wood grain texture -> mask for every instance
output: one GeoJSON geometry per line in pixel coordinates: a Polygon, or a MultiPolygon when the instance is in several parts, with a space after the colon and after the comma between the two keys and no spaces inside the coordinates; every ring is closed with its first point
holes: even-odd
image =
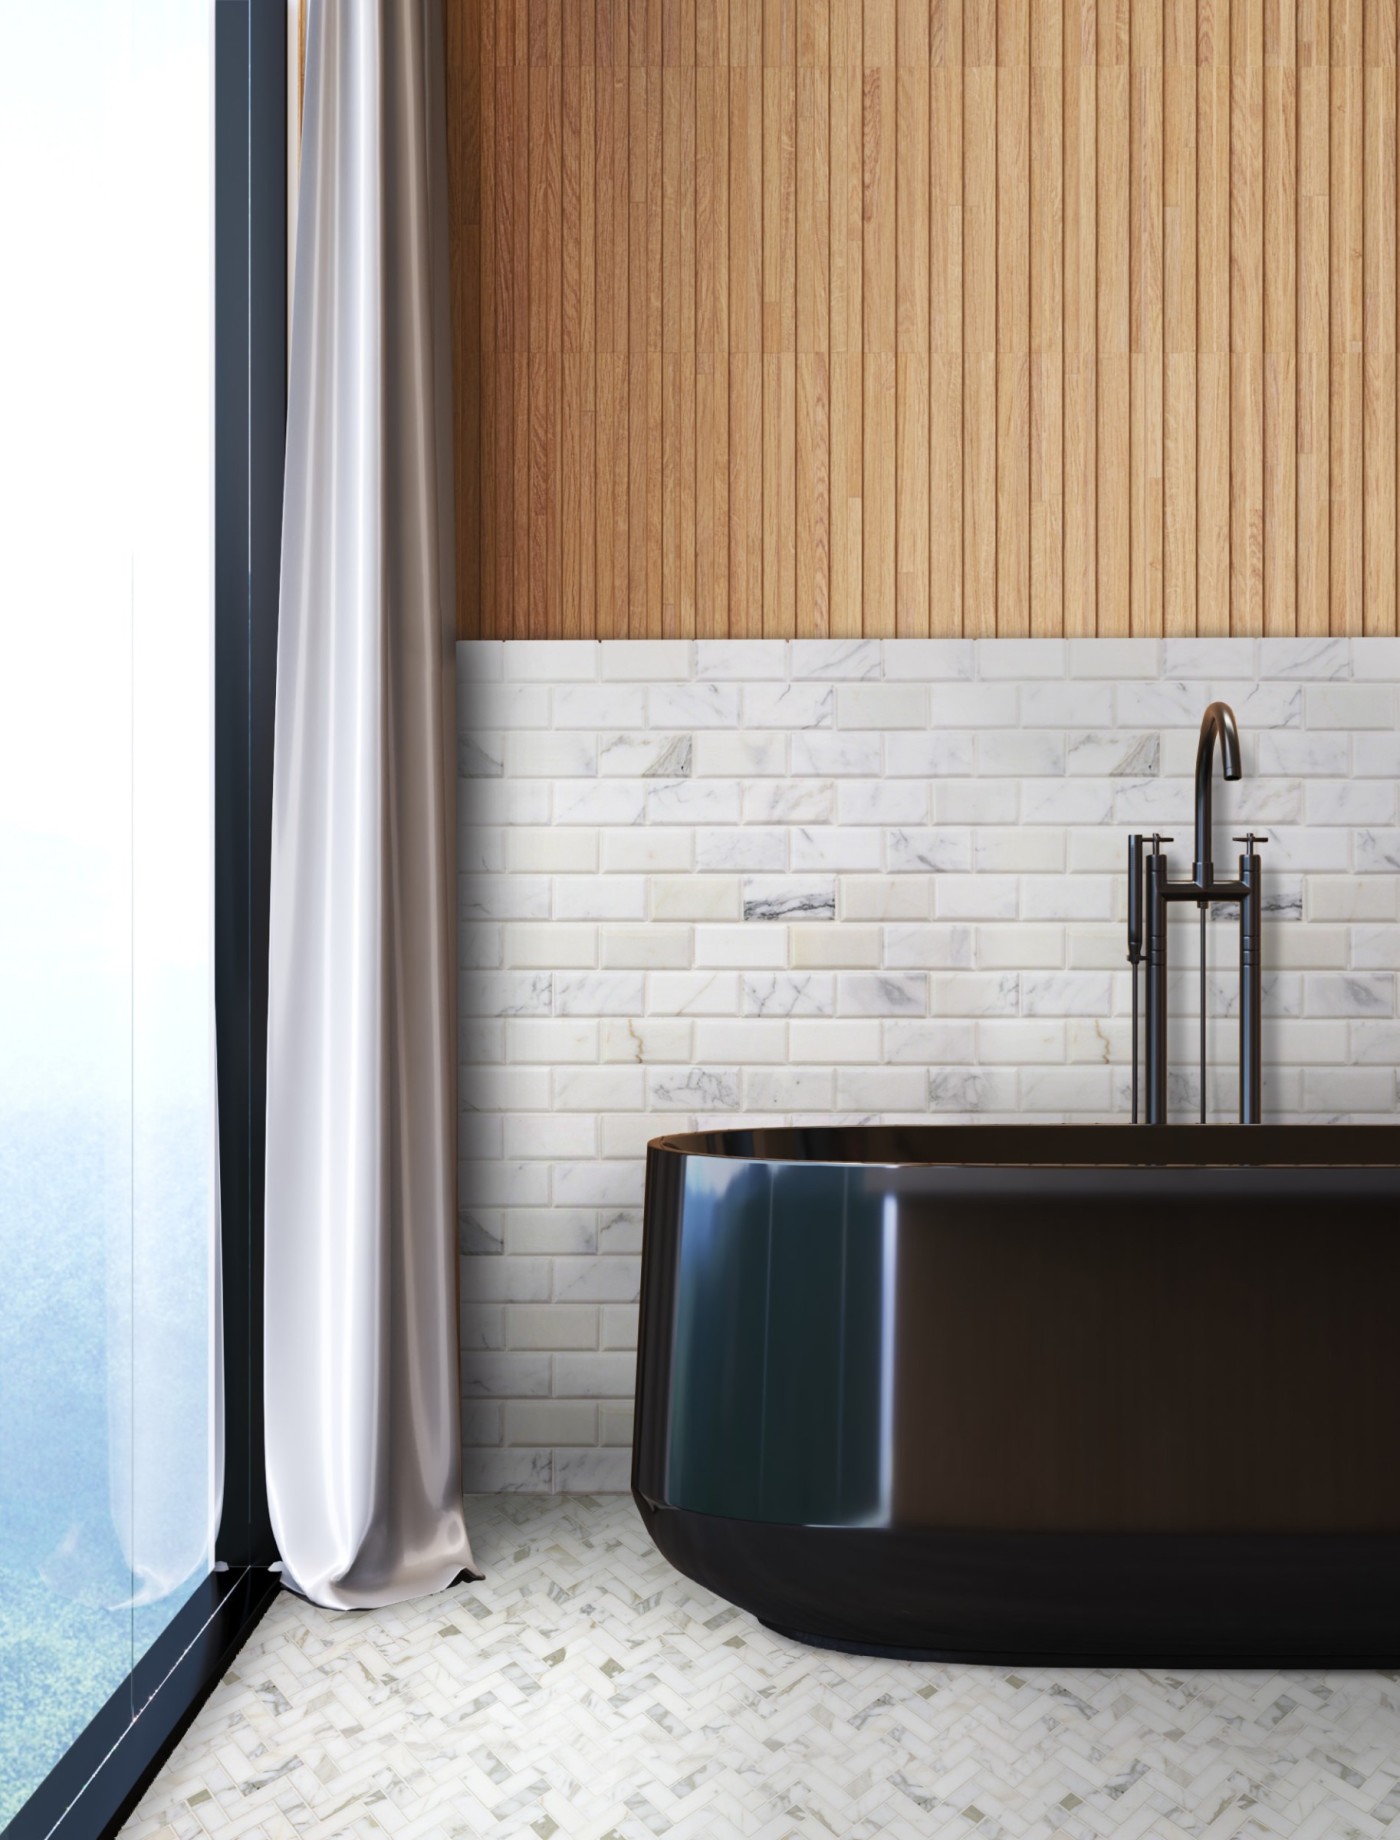
{"type": "Polygon", "coordinates": [[[445,0],[459,628],[463,637],[1246,634],[1396,633],[1400,599],[1396,0],[567,0],[445,0]]]}

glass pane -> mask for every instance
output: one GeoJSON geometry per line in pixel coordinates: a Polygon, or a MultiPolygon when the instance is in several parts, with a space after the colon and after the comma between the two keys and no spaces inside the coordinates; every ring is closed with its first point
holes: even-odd
{"type": "Polygon", "coordinates": [[[204,0],[53,0],[39,8],[0,1],[0,236],[8,277],[0,299],[0,1097],[0,1825],[40,1782],[208,1570],[213,1511],[210,859],[209,256],[210,12],[204,0]]]}

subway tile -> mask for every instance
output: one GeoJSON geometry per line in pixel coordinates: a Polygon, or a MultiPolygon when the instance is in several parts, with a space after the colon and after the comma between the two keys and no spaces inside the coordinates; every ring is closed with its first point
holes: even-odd
{"type": "Polygon", "coordinates": [[[641,920],[646,912],[646,882],[642,877],[613,875],[597,876],[557,876],[553,882],[553,916],[561,921],[600,920],[641,920]]]}
{"type": "Polygon", "coordinates": [[[1003,827],[999,828],[979,828],[974,834],[971,867],[988,872],[1042,873],[1063,869],[1065,857],[1065,839],[1062,829],[1003,827]]]}
{"type": "Polygon", "coordinates": [[[690,1022],[683,1018],[640,1017],[632,1013],[625,1018],[608,1018],[600,1023],[600,1059],[604,1062],[672,1062],[689,1058],[693,1036],[690,1022]]]}
{"type": "Polygon", "coordinates": [[[1071,676],[1090,679],[1097,678],[1151,680],[1159,675],[1161,667],[1161,642],[1154,639],[1094,639],[1072,639],[1068,643],[1068,668],[1071,676]]]}
{"type": "Polygon", "coordinates": [[[889,1019],[882,1026],[883,1059],[894,1064],[913,1063],[929,1067],[973,1060],[976,1026],[971,1020],[940,1018],[889,1019]]]}
{"type": "Polygon", "coordinates": [[[630,1256],[608,1255],[588,1257],[557,1256],[553,1261],[554,1283],[554,1302],[559,1303],[633,1302],[638,1300],[640,1288],[640,1260],[630,1256]]]}
{"type": "Polygon", "coordinates": [[[1378,779],[1312,780],[1307,783],[1305,815],[1309,824],[1336,825],[1388,825],[1394,823],[1396,816],[1396,796],[1394,782],[1378,779]]]}
{"type": "Polygon", "coordinates": [[[1309,921],[1374,921],[1394,919],[1397,914],[1397,886],[1393,880],[1320,875],[1306,877],[1307,917],[1309,921]]]}
{"type": "Polygon", "coordinates": [[[701,640],[695,644],[695,669],[698,678],[739,681],[787,677],[789,668],[789,642],[781,640],[701,640]]]}
{"type": "Polygon", "coordinates": [[[1064,682],[1026,683],[1021,690],[1021,720],[1028,729],[1084,728],[1103,727],[1114,722],[1114,692],[1111,686],[1076,681],[1064,682]]]}
{"type": "Polygon", "coordinates": [[[1067,642],[1062,639],[1004,639],[993,645],[983,645],[978,652],[978,675],[984,679],[1031,679],[1064,677],[1068,660],[1067,642]]]}
{"type": "Polygon", "coordinates": [[[918,920],[927,918],[931,910],[932,891],[928,881],[906,877],[864,876],[844,874],[838,880],[838,916],[843,920],[918,920]]]}
{"type": "Polygon", "coordinates": [[[787,1113],[803,1110],[829,1110],[834,1102],[834,1074],[827,1068],[782,1067],[750,1067],[744,1069],[744,1102],[746,1109],[754,1111],[775,1111],[787,1113]]]}
{"type": "Polygon", "coordinates": [[[514,733],[503,738],[503,771],[516,778],[537,779],[565,779],[594,777],[598,771],[599,742],[595,733],[557,729],[551,732],[514,733]]]}
{"type": "Polygon", "coordinates": [[[540,829],[520,827],[506,830],[506,869],[514,874],[542,872],[585,873],[597,870],[599,859],[599,837],[596,831],[584,829],[568,830],[552,828],[540,829]]]}
{"type": "Polygon", "coordinates": [[[683,828],[667,829],[657,825],[602,832],[602,866],[608,873],[675,873],[688,871],[693,865],[694,832],[683,828]]]}
{"type": "Polygon", "coordinates": [[[631,733],[602,735],[598,739],[598,771],[601,777],[681,779],[690,776],[693,770],[694,743],[690,734],[664,733],[641,735],[631,733]]]}
{"type": "Polygon", "coordinates": [[[649,723],[652,728],[683,730],[702,728],[733,730],[739,726],[740,692],[736,685],[699,681],[682,683],[661,683],[653,685],[648,692],[649,723]]]}
{"type": "Polygon", "coordinates": [[[934,893],[935,911],[940,920],[1013,920],[1018,912],[1021,884],[1015,876],[980,874],[940,875],[935,882],[934,893]]]}
{"type": "Polygon", "coordinates": [[[644,1103],[644,1070],[639,1066],[561,1065],[554,1071],[553,1090],[555,1108],[561,1110],[636,1110],[644,1103]]]}
{"type": "Polygon", "coordinates": [[[1065,761],[1068,774],[1095,777],[1140,778],[1157,776],[1161,769],[1161,737],[1154,733],[1145,733],[1104,731],[1072,733],[1065,737],[1065,761]]]}
{"type": "MultiPolygon", "coordinates": [[[[637,1305],[615,1304],[606,1304],[600,1307],[600,1339],[603,1350],[635,1350],[637,1346],[638,1309],[637,1305]]],[[[630,1389],[624,1389],[624,1396],[630,1393],[630,1389]]]]}
{"type": "Polygon", "coordinates": [[[1115,882],[1107,876],[1089,876],[1029,875],[1022,886],[1022,915],[1028,920],[1101,920],[1109,918],[1113,912],[1115,882]]]}
{"type": "Polygon", "coordinates": [[[745,727],[802,730],[832,727],[836,703],[834,687],[822,684],[785,683],[748,685],[743,689],[742,718],[745,727]]]}
{"type": "Polygon", "coordinates": [[[565,1162],[557,1164],[554,1171],[554,1197],[556,1204],[573,1207],[621,1208],[641,1206],[644,1189],[644,1163],[639,1160],[592,1162],[565,1162]]]}
{"type": "Polygon", "coordinates": [[[491,973],[472,972],[463,976],[459,984],[459,1007],[461,1016],[496,1016],[551,1015],[554,1009],[554,978],[544,971],[506,971],[491,973]]]}
{"type": "Polygon", "coordinates": [[[589,1494],[625,1492],[630,1485],[631,1457],[630,1449],[559,1449],[554,1452],[554,1487],[557,1492],[589,1494]]]}
{"type": "Polygon", "coordinates": [[[786,1018],[796,1016],[834,1016],[836,1003],[836,978],[829,973],[752,970],[742,978],[743,1007],[746,1014],[764,1018],[786,1018]]]}
{"type": "Polygon", "coordinates": [[[1026,1016],[1104,1016],[1111,1008],[1110,984],[1107,977],[1100,973],[1087,971],[1028,972],[1021,979],[1022,1010],[1026,1016]]]}
{"type": "Polygon", "coordinates": [[[526,1400],[506,1402],[503,1409],[504,1440],[511,1446],[552,1445],[594,1445],[597,1437],[597,1406],[591,1402],[576,1400],[526,1400]]]}
{"type": "Polygon", "coordinates": [[[1356,970],[1342,973],[1315,973],[1306,975],[1304,981],[1306,1014],[1313,1016],[1343,1016],[1369,1019],[1391,1015],[1395,1004],[1395,974],[1390,971],[1381,972],[1356,970]]]}
{"type": "Polygon", "coordinates": [[[1268,775],[1342,777],[1349,771],[1349,738],[1346,733],[1280,729],[1263,732],[1257,737],[1257,766],[1260,773],[1268,775]]]}
{"type": "Polygon", "coordinates": [[[711,921],[739,918],[739,878],[727,875],[688,875],[683,877],[657,876],[651,880],[652,918],[658,921],[711,921]]]}
{"type": "Polygon", "coordinates": [[[821,780],[785,780],[768,783],[760,782],[743,788],[743,815],[745,822],[766,825],[818,824],[830,822],[835,817],[835,787],[833,782],[821,780]]]}
{"type": "Polygon", "coordinates": [[[1066,1024],[1055,1015],[980,1020],[976,1025],[976,1046],[979,1061],[1017,1065],[1037,1063],[1062,1063],[1066,1057],[1066,1024]]]}
{"type": "Polygon", "coordinates": [[[1351,737],[1354,771],[1359,776],[1373,776],[1400,777],[1400,732],[1359,733],[1351,737]]]}
{"type": "Polygon", "coordinates": [[[915,782],[895,780],[842,781],[837,791],[837,815],[842,825],[922,824],[927,821],[929,813],[928,788],[915,782]]]}
{"type": "Polygon", "coordinates": [[[559,1016],[617,1016],[638,1014],[644,1007],[643,973],[635,970],[606,970],[594,972],[560,973],[555,980],[555,1009],[559,1016]]]}
{"type": "Polygon", "coordinates": [[[795,679],[868,679],[880,677],[882,670],[880,641],[871,639],[842,639],[838,640],[795,640],[791,648],[791,671],[795,679]]]}
{"type": "Polygon", "coordinates": [[[758,731],[741,731],[725,734],[711,734],[701,731],[694,738],[694,772],[705,777],[740,778],[776,776],[787,773],[788,738],[783,734],[758,731]]]}
{"type": "Polygon", "coordinates": [[[837,826],[806,826],[794,828],[791,834],[791,866],[794,871],[830,870],[852,872],[877,871],[881,866],[883,854],[881,831],[841,824],[837,826]]]}
{"type": "Polygon", "coordinates": [[[972,866],[973,833],[968,827],[936,826],[932,827],[894,827],[886,833],[886,867],[892,873],[955,874],[968,871],[972,866]]]}
{"type": "Polygon", "coordinates": [[[621,1405],[607,1405],[600,1407],[599,1443],[605,1446],[630,1446],[633,1438],[634,1412],[631,1404],[621,1405]]]}
{"type": "Polygon", "coordinates": [[[499,1449],[469,1447],[464,1448],[462,1477],[464,1492],[490,1494],[513,1493],[535,1494],[552,1492],[554,1479],[553,1452],[548,1450],[503,1448],[499,1449]]]}
{"type": "Polygon", "coordinates": [[[787,827],[746,826],[697,830],[695,841],[695,866],[698,871],[783,871],[789,867],[789,832],[787,827]]]}
{"type": "MultiPolygon", "coordinates": [[[[539,1117],[527,1112],[514,1112],[494,1121],[504,1125],[503,1152],[506,1157],[523,1161],[536,1158],[587,1157],[598,1153],[597,1119],[586,1115],[554,1119],[547,1134],[541,1132],[539,1117]]],[[[510,1246],[516,1251],[528,1248],[510,1246]]]]}
{"type": "Polygon", "coordinates": [[[553,693],[553,718],[556,729],[606,730],[610,731],[643,729],[648,721],[646,691],[640,687],[611,684],[580,684],[557,687],[553,693]]]}
{"type": "MultiPolygon", "coordinates": [[[[553,1207],[505,1210],[506,1246],[511,1253],[547,1256],[562,1255],[587,1256],[598,1251],[596,1212],[591,1209],[553,1207]]],[[[532,1154],[581,1157],[596,1155],[597,1145],[592,1134],[587,1144],[555,1139],[559,1128],[587,1124],[596,1136],[595,1119],[551,1119],[547,1151],[543,1146],[539,1120],[522,1116],[513,1121],[521,1134],[532,1133],[536,1142],[532,1154]]],[[[518,1347],[528,1345],[513,1339],[510,1345],[518,1347]]]]}
{"type": "Polygon", "coordinates": [[[1064,774],[1066,759],[1066,741],[1064,736],[1053,732],[1010,728],[979,733],[976,737],[976,770],[983,775],[1031,779],[1064,774]]]}
{"type": "Polygon", "coordinates": [[[597,963],[598,931],[597,926],[522,923],[509,925],[504,929],[504,957],[509,966],[569,969],[591,966],[597,963]]]}
{"type": "Polygon", "coordinates": [[[1389,684],[1355,683],[1330,683],[1308,686],[1305,693],[1305,705],[1308,727],[1312,729],[1394,729],[1396,718],[1396,690],[1389,684]]]}
{"type": "Polygon", "coordinates": [[[553,1356],[555,1396],[562,1398],[604,1399],[609,1398],[629,1398],[633,1395],[636,1372],[636,1358],[631,1352],[621,1353],[560,1353],[553,1356]]]}
{"type": "Polygon", "coordinates": [[[883,961],[887,967],[938,969],[972,968],[975,933],[969,925],[935,924],[887,925],[884,930],[883,961]]]}
{"type": "Polygon", "coordinates": [[[883,643],[884,675],[892,681],[926,680],[931,681],[971,681],[976,675],[976,644],[970,640],[936,639],[885,639],[883,643]]]}
{"type": "Polygon", "coordinates": [[[646,1103],[655,1111],[736,1111],[739,1105],[740,1076],[738,1067],[684,1067],[654,1067],[646,1070],[646,1103]]]}
{"type": "Polygon", "coordinates": [[[880,683],[841,685],[836,692],[836,715],[838,726],[843,729],[909,729],[926,727],[929,720],[929,695],[921,684],[889,682],[880,683]]]}
{"type": "Polygon", "coordinates": [[[873,1019],[851,1020],[825,1020],[794,1018],[789,1024],[789,1060],[795,1063],[818,1063],[873,1062],[879,1059],[880,1032],[879,1023],[873,1019]]]}
{"type": "Polygon", "coordinates": [[[595,641],[539,641],[519,640],[504,646],[504,674],[507,679],[530,680],[547,683],[557,683],[596,679],[602,647],[595,641]]]}
{"type": "Polygon", "coordinates": [[[604,680],[623,681],[671,681],[689,678],[694,664],[694,643],[688,640],[611,640],[600,646],[600,674],[604,680]]]}
{"type": "Polygon", "coordinates": [[[881,772],[881,738],[879,734],[846,732],[827,733],[804,731],[792,735],[790,743],[791,772],[798,779],[819,776],[868,778],[881,772]]]}
{"type": "Polygon", "coordinates": [[[927,1077],[923,1070],[913,1067],[892,1066],[880,1067],[854,1067],[838,1066],[836,1070],[836,1105],[838,1109],[859,1112],[917,1111],[923,1109],[927,1101],[927,1077]]]}
{"type": "Polygon", "coordinates": [[[645,781],[605,780],[557,780],[553,782],[553,819],[556,824],[601,826],[641,824],[647,812],[647,786],[645,781]]]}
{"type": "MultiPolygon", "coordinates": [[[[1004,924],[975,928],[976,967],[983,970],[1004,969],[1027,970],[1057,968],[1065,964],[1065,930],[1063,926],[1004,924]]],[[[1121,948],[1121,935],[1115,934],[1114,943],[1121,948]]]]}
{"type": "Polygon", "coordinates": [[[965,775],[972,772],[975,752],[973,734],[949,730],[944,732],[894,731],[885,740],[886,772],[895,778],[937,779],[965,775]]]}
{"type": "Polygon", "coordinates": [[[817,926],[793,925],[790,930],[790,963],[796,969],[857,968],[879,966],[881,951],[881,936],[878,927],[840,924],[817,926]]]}
{"type": "Polygon", "coordinates": [[[833,876],[785,876],[745,876],[742,881],[742,914],[745,922],[835,920],[835,882],[833,876]]]}
{"type": "Polygon", "coordinates": [[[540,1353],[489,1351],[466,1351],[461,1359],[461,1381],[464,1397],[499,1397],[532,1398],[548,1397],[550,1387],[550,1355],[540,1353]]]}
{"type": "Polygon", "coordinates": [[[1016,1074],[1007,1070],[985,1067],[946,1066],[929,1068],[927,1075],[927,1102],[930,1110],[939,1115],[956,1114],[967,1115],[1012,1111],[1016,1102],[1016,1074]]]}
{"type": "Polygon", "coordinates": [[[725,967],[758,969],[785,965],[788,958],[788,943],[786,927],[779,925],[754,926],[751,922],[732,925],[702,925],[695,928],[693,959],[694,967],[725,967]]]}
{"type": "Polygon", "coordinates": [[[732,1062],[740,1064],[780,1063],[785,1056],[787,1027],[784,1019],[754,1019],[704,1018],[694,1024],[694,1053],[697,1060],[704,1062],[732,1062]]]}
{"type": "Polygon", "coordinates": [[[600,929],[600,957],[603,968],[682,969],[690,967],[693,948],[692,935],[689,927],[666,925],[656,921],[633,927],[604,927],[600,929]]]}
{"type": "Polygon", "coordinates": [[[841,1016],[916,1016],[926,1013],[928,1005],[928,983],[926,974],[898,971],[844,973],[837,978],[837,1010],[841,1016]]]}
{"type": "Polygon", "coordinates": [[[677,779],[646,782],[644,788],[644,810],[646,822],[650,824],[736,824],[740,819],[741,789],[737,783],[708,779],[677,779]]]}
{"type": "Polygon", "coordinates": [[[692,972],[652,973],[648,980],[648,1008],[651,1013],[676,1016],[729,1015],[738,1013],[739,979],[734,971],[701,970],[692,972]]]}
{"type": "Polygon", "coordinates": [[[937,1016],[979,1016],[1016,1014],[1020,1006],[1020,976],[1014,972],[984,973],[968,971],[933,974],[930,989],[930,1011],[937,1016]]]}
{"type": "MultiPolygon", "coordinates": [[[[1255,669],[1256,641],[1249,638],[1209,637],[1164,640],[1162,652],[1162,674],[1169,679],[1211,679],[1252,677],[1255,669]]],[[[1277,669],[1263,673],[1269,676],[1293,676],[1298,672],[1277,669]]],[[[1276,660],[1281,660],[1282,653],[1275,653],[1276,660]]]]}
{"type": "MultiPolygon", "coordinates": [[[[1259,674],[1265,678],[1307,679],[1320,681],[1348,678],[1353,674],[1353,656],[1351,644],[1345,638],[1264,638],[1259,643],[1259,674]]],[[[1241,672],[1230,668],[1230,675],[1245,675],[1251,667],[1245,666],[1241,672]]]]}
{"type": "MultiPolygon", "coordinates": [[[[1021,815],[1022,783],[1016,779],[954,779],[937,785],[933,789],[936,815],[940,823],[954,825],[1014,824],[1021,815]]],[[[1064,790],[1060,781],[1052,782],[1057,794],[1064,790]]]]}

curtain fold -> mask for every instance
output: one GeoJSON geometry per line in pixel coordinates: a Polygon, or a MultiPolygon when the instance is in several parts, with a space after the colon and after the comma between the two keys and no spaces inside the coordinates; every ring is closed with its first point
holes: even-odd
{"type": "Polygon", "coordinates": [[[456,1275],[455,716],[451,409],[441,0],[310,0],[296,244],[277,679],[271,890],[266,1213],[266,1444],[271,1511],[288,1583],[318,1604],[373,1607],[445,1586],[473,1563],[462,1509],[456,1275]]]}

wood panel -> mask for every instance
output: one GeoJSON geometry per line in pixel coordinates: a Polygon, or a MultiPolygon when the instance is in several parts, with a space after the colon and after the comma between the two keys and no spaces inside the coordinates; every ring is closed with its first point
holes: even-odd
{"type": "Polygon", "coordinates": [[[459,612],[462,636],[1121,635],[1396,633],[1398,602],[1397,0],[446,0],[459,612]]]}

